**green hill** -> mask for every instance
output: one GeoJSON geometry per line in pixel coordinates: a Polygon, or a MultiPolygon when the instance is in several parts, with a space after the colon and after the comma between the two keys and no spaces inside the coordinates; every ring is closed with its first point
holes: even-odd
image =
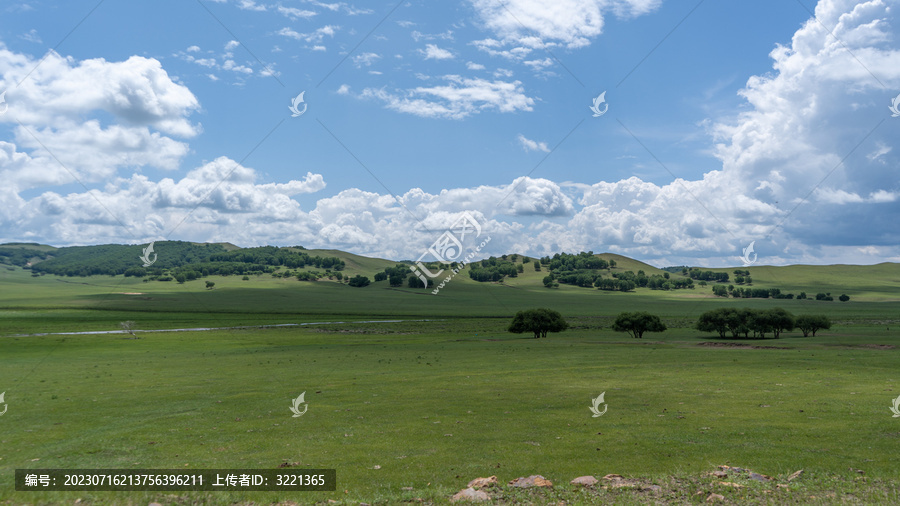
{"type": "MultiPolygon", "coordinates": [[[[60,247],[31,243],[0,243],[0,265],[30,269],[33,276],[56,275],[68,278],[101,275],[124,275],[147,281],[169,281],[185,273],[187,281],[218,275],[257,276],[253,286],[265,286],[269,277],[288,278],[309,271],[315,280],[335,281],[338,271],[345,278],[360,275],[373,279],[375,274],[403,262],[369,257],[332,249],[306,249],[300,246],[241,248],[229,243],[194,243],[179,241],[159,241],[154,244],[155,262],[149,267],[143,267],[140,258],[146,245],[107,245],[60,247]]],[[[833,265],[757,266],[733,268],[699,268],[704,272],[729,274],[728,281],[694,281],[693,288],[677,290],[652,290],[665,298],[712,298],[712,286],[717,284],[746,289],[779,289],[781,293],[797,295],[801,292],[812,298],[818,293],[828,293],[835,299],[844,292],[853,300],[900,301],[900,263],[883,263],[876,265],[833,265]],[[736,269],[750,272],[752,284],[738,284],[734,273],[736,269]]],[[[575,295],[596,292],[595,285],[589,281],[579,286],[565,278],[573,273],[582,273],[608,281],[626,279],[642,270],[647,278],[669,276],[666,280],[683,283],[689,279],[679,271],[666,271],[635,259],[612,253],[561,255],[565,258],[598,258],[616,265],[600,269],[570,270],[563,272],[555,288],[545,288],[544,281],[548,275],[559,276],[560,270],[550,271],[550,265],[542,263],[537,272],[532,264],[540,259],[519,254],[489,259],[483,264],[504,269],[502,275],[476,281],[470,278],[470,270],[483,268],[479,262],[474,262],[452,277],[455,292],[477,290],[485,284],[530,291],[537,298],[550,297],[552,292],[575,295]]],[[[407,286],[390,288],[384,281],[372,283],[371,287],[407,290],[407,286]]],[[[435,279],[435,286],[453,273],[446,268],[440,278],[435,279]]],[[[651,289],[640,285],[625,291],[642,293],[651,289]]],[[[429,291],[408,290],[418,296],[429,291]]],[[[371,292],[360,292],[361,299],[371,292]]],[[[442,267],[433,265],[435,272],[442,267]]]]}

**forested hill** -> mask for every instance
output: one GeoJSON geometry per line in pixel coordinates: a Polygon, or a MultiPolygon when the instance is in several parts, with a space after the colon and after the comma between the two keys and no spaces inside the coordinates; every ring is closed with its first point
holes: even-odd
{"type": "Polygon", "coordinates": [[[34,274],[52,274],[66,276],[121,275],[140,277],[168,272],[197,272],[203,275],[216,274],[239,274],[272,272],[278,267],[298,268],[308,266],[337,271],[343,270],[344,260],[337,257],[311,255],[301,247],[265,247],[232,249],[220,244],[201,244],[179,241],[158,241],[153,244],[153,251],[147,253],[148,266],[144,266],[144,250],[148,245],[118,245],[114,244],[55,248],[34,244],[0,244],[0,263],[30,268],[34,274]]]}

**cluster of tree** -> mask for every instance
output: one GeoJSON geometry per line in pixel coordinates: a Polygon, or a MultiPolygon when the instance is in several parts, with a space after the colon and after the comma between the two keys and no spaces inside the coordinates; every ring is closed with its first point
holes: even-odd
{"type": "Polygon", "coordinates": [[[161,276],[170,276],[180,282],[190,281],[212,275],[228,276],[233,275],[255,275],[269,273],[275,273],[276,267],[258,264],[249,264],[233,262],[206,262],[186,265],[170,269],[165,269],[136,267],[127,270],[123,275],[127,276],[142,277],[147,276],[152,280],[161,276]]]}
{"type": "MultiPolygon", "coordinates": [[[[402,286],[404,281],[410,274],[410,267],[403,264],[396,264],[395,266],[386,268],[381,272],[374,274],[374,282],[385,281],[386,279],[391,287],[398,287],[402,286]]],[[[440,270],[440,267],[435,265],[426,265],[427,268],[432,269],[438,269],[431,272],[436,272],[440,270]]]]}
{"type": "Polygon", "coordinates": [[[307,253],[290,248],[267,246],[228,251],[220,244],[197,244],[180,241],[156,241],[150,260],[154,261],[148,268],[141,265],[144,245],[129,246],[116,244],[106,244],[98,246],[76,246],[57,249],[47,255],[47,259],[31,266],[32,272],[40,274],[55,274],[59,276],[71,276],[122,275],[161,281],[175,280],[183,282],[208,276],[253,275],[273,273],[281,266],[292,268],[311,266],[339,271],[345,267],[344,261],[337,257],[311,256],[307,253]]]}
{"type": "Polygon", "coordinates": [[[348,285],[352,287],[364,287],[369,285],[370,281],[368,277],[360,275],[357,275],[348,279],[348,285]]]}
{"type": "MultiPolygon", "coordinates": [[[[34,273],[51,274],[62,276],[121,275],[130,269],[133,276],[141,271],[131,269],[140,268],[143,249],[148,245],[109,245],[63,247],[53,251],[50,258],[34,264],[30,268],[34,273]]],[[[145,275],[158,276],[165,270],[207,260],[211,254],[226,251],[221,244],[200,244],[178,241],[159,241],[154,243],[154,252],[149,259],[156,259],[151,267],[144,270],[145,275]]]]}
{"type": "Polygon", "coordinates": [[[626,279],[599,278],[594,282],[594,286],[600,290],[611,291],[620,291],[625,292],[634,290],[636,286],[636,282],[626,279]]]}
{"type": "Polygon", "coordinates": [[[410,288],[422,288],[433,287],[434,283],[433,279],[427,277],[427,286],[420,278],[415,275],[410,275],[407,279],[407,286],[410,288]]]}
{"type": "Polygon", "coordinates": [[[750,270],[742,270],[738,269],[733,271],[735,275],[734,280],[736,284],[752,284],[752,279],[750,275],[750,270]]]}
{"type": "Polygon", "coordinates": [[[698,268],[694,267],[694,268],[689,269],[687,274],[690,278],[695,280],[725,282],[729,280],[729,273],[708,271],[702,271],[698,268]]]}
{"type": "Polygon", "coordinates": [[[16,243],[14,244],[7,244],[0,247],[0,264],[12,265],[21,267],[25,267],[30,262],[34,260],[43,260],[51,256],[51,252],[39,250],[40,245],[35,243],[30,243],[24,244],[16,243]]]}
{"type": "Polygon", "coordinates": [[[508,328],[508,332],[517,333],[531,332],[534,338],[546,337],[548,332],[560,332],[565,330],[570,327],[560,313],[554,310],[540,308],[521,311],[517,312],[508,328]]]}
{"type": "Polygon", "coordinates": [[[505,259],[492,256],[481,261],[468,264],[469,275],[471,279],[481,282],[500,281],[506,276],[513,277],[517,277],[518,273],[523,272],[522,265],[518,265],[508,257],[505,259]]]}
{"type": "Polygon", "coordinates": [[[551,257],[547,256],[540,259],[540,264],[548,267],[551,272],[609,269],[617,266],[614,260],[609,261],[595,256],[592,251],[575,254],[558,253],[551,257]]]}
{"type": "Polygon", "coordinates": [[[776,338],[783,332],[799,328],[806,338],[810,333],[814,336],[818,330],[831,328],[831,321],[825,315],[802,315],[798,317],[781,308],[775,308],[767,310],[757,310],[746,308],[720,308],[703,313],[696,324],[697,329],[704,332],[717,332],[721,338],[726,338],[726,334],[730,333],[732,338],[749,338],[751,331],[754,338],[763,338],[770,333],[776,338]]]}
{"type": "MultiPolygon", "coordinates": [[[[712,288],[712,293],[717,296],[723,297],[744,298],[762,298],[785,299],[794,299],[794,293],[782,293],[779,288],[772,288],[766,289],[762,288],[736,287],[733,285],[714,285],[712,288]]],[[[833,301],[834,299],[830,293],[817,293],[814,299],[822,301],[833,301]]],[[[807,293],[801,292],[796,298],[800,300],[807,299],[807,293]]],[[[849,301],[850,297],[843,293],[839,298],[840,301],[849,301]]]]}
{"type": "MultiPolygon", "coordinates": [[[[816,293],[815,300],[820,301],[832,301],[835,299],[831,295],[831,293],[820,293],[816,293]]],[[[838,297],[839,301],[845,302],[850,300],[850,296],[843,294],[838,297]]],[[[802,298],[807,298],[804,292],[802,298]]]]}
{"type": "MultiPolygon", "coordinates": [[[[768,289],[760,288],[751,288],[749,287],[743,288],[732,285],[713,285],[712,290],[714,295],[723,297],[744,298],[763,298],[786,299],[794,299],[793,293],[783,294],[779,288],[772,288],[768,289]]],[[[805,293],[802,297],[805,298],[805,293]]]]}
{"type": "MultiPolygon", "coordinates": [[[[546,337],[548,332],[560,332],[569,328],[568,324],[558,311],[542,308],[522,311],[517,312],[508,328],[508,332],[517,333],[531,332],[534,338],[546,337]]],[[[642,338],[645,332],[661,332],[667,329],[658,316],[645,312],[623,312],[618,315],[612,327],[613,331],[626,332],[635,338],[642,338]]]]}
{"type": "Polygon", "coordinates": [[[272,246],[262,246],[264,247],[247,248],[231,251],[225,251],[210,255],[206,262],[235,262],[295,268],[304,267],[309,265],[324,269],[329,269],[337,271],[344,270],[345,262],[337,257],[329,257],[311,256],[307,253],[294,251],[293,248],[283,248],[272,246]]]}
{"type": "Polygon", "coordinates": [[[311,256],[307,253],[290,248],[282,248],[271,246],[226,251],[221,244],[198,244],[180,241],[156,241],[150,259],[154,262],[146,268],[141,265],[142,250],[148,245],[105,245],[58,248],[44,257],[50,257],[31,266],[32,272],[65,276],[120,275],[149,278],[158,280],[175,279],[182,275],[187,281],[210,275],[241,275],[270,273],[280,266],[291,268],[310,266],[338,271],[345,267],[344,261],[337,257],[311,256]]]}
{"type": "Polygon", "coordinates": [[[689,278],[671,278],[669,271],[662,274],[654,274],[648,277],[643,270],[639,270],[637,274],[630,270],[620,273],[613,273],[612,276],[620,280],[632,281],[636,287],[645,287],[656,290],[694,289],[693,280],[689,278]]]}

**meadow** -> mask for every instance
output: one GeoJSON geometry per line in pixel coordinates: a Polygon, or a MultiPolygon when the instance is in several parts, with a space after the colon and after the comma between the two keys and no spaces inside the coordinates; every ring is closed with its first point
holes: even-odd
{"type": "Polygon", "coordinates": [[[96,276],[86,278],[32,277],[20,268],[0,269],[0,388],[10,409],[0,419],[0,503],[163,504],[329,503],[359,504],[444,503],[473,478],[496,475],[501,483],[539,473],[556,484],[551,490],[494,489],[491,494],[497,503],[701,503],[713,492],[734,503],[899,503],[900,418],[892,418],[888,406],[900,393],[900,300],[894,288],[900,272],[895,264],[871,267],[872,274],[830,279],[825,267],[754,272],[755,285],[792,288],[786,280],[853,296],[849,302],[717,298],[704,291],[614,293],[566,286],[546,290],[535,272],[498,284],[476,283],[459,275],[435,297],[422,290],[392,289],[381,283],[358,289],[337,283],[261,277],[213,277],[216,289],[204,290],[202,280],[179,284],[96,276]],[[338,491],[293,493],[15,492],[11,481],[15,468],[274,468],[284,466],[337,469],[338,491]],[[796,314],[827,314],[836,325],[812,338],[793,330],[776,340],[722,340],[691,328],[700,312],[728,305],[758,308],[783,307],[796,314]],[[533,306],[560,310],[572,328],[540,340],[504,331],[513,313],[533,306]],[[644,309],[660,316],[670,329],[635,340],[609,329],[617,312],[644,309]],[[138,331],[203,326],[244,328],[191,332],[147,332],[86,335],[30,335],[56,332],[116,330],[124,320],[133,320],[138,331]],[[576,476],[609,474],[637,480],[634,486],[581,489],[567,483],[576,476]],[[708,475],[724,464],[774,477],[760,483],[735,474],[723,479],[708,475]],[[290,401],[304,391],[309,408],[303,417],[291,417],[290,401]],[[602,391],[609,410],[594,418],[588,408],[602,391]],[[339,324],[257,328],[253,326],[344,321],[339,324]],[[803,468],[802,476],[789,482],[786,477],[803,468]]]}

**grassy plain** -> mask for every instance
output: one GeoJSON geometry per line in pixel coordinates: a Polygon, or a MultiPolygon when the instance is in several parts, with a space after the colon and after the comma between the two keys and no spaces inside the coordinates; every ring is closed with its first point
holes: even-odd
{"type": "Polygon", "coordinates": [[[204,290],[202,280],[179,284],[106,277],[75,278],[31,277],[27,271],[0,269],[0,385],[10,409],[0,420],[0,500],[11,504],[195,502],[212,504],[340,501],[349,504],[396,504],[406,500],[442,503],[474,477],[497,475],[501,482],[538,473],[557,484],[552,491],[518,492],[506,488],[492,492],[497,502],[581,503],[702,502],[713,491],[735,502],[898,503],[900,423],[887,408],[900,393],[900,295],[888,285],[900,276],[900,265],[873,266],[827,285],[827,267],[799,273],[788,268],[751,268],[755,286],[776,286],[799,293],[789,282],[852,297],[850,302],[720,299],[699,288],[692,291],[615,293],[564,286],[550,291],[539,284],[544,273],[531,272],[502,284],[479,284],[459,275],[435,297],[423,290],[389,289],[383,282],[359,289],[332,282],[313,283],[270,278],[213,277],[215,290],[204,290]],[[14,492],[11,478],[16,468],[273,468],[283,464],[338,470],[338,491],[314,493],[214,493],[14,492]],[[796,314],[827,313],[837,325],[812,339],[793,331],[776,340],[724,341],[689,328],[700,312],[725,305],[784,308],[796,314]],[[555,308],[570,320],[571,330],[539,340],[504,332],[514,311],[538,306],[555,308]],[[393,319],[430,320],[159,333],[27,336],[22,334],[115,330],[121,320],[133,320],[141,330],[393,319]],[[616,313],[644,309],[661,316],[670,330],[637,341],[608,329],[616,313]],[[662,487],[658,492],[639,492],[638,487],[580,492],[567,482],[577,476],[616,473],[662,487]],[[773,476],[785,487],[728,477],[744,487],[724,486],[705,474],[725,463],[773,476]],[[609,412],[594,419],[588,410],[591,399],[604,391],[609,412]],[[292,419],[289,401],[305,390],[309,411],[292,419]],[[788,484],[786,476],[801,468],[805,475],[788,484]]]}

